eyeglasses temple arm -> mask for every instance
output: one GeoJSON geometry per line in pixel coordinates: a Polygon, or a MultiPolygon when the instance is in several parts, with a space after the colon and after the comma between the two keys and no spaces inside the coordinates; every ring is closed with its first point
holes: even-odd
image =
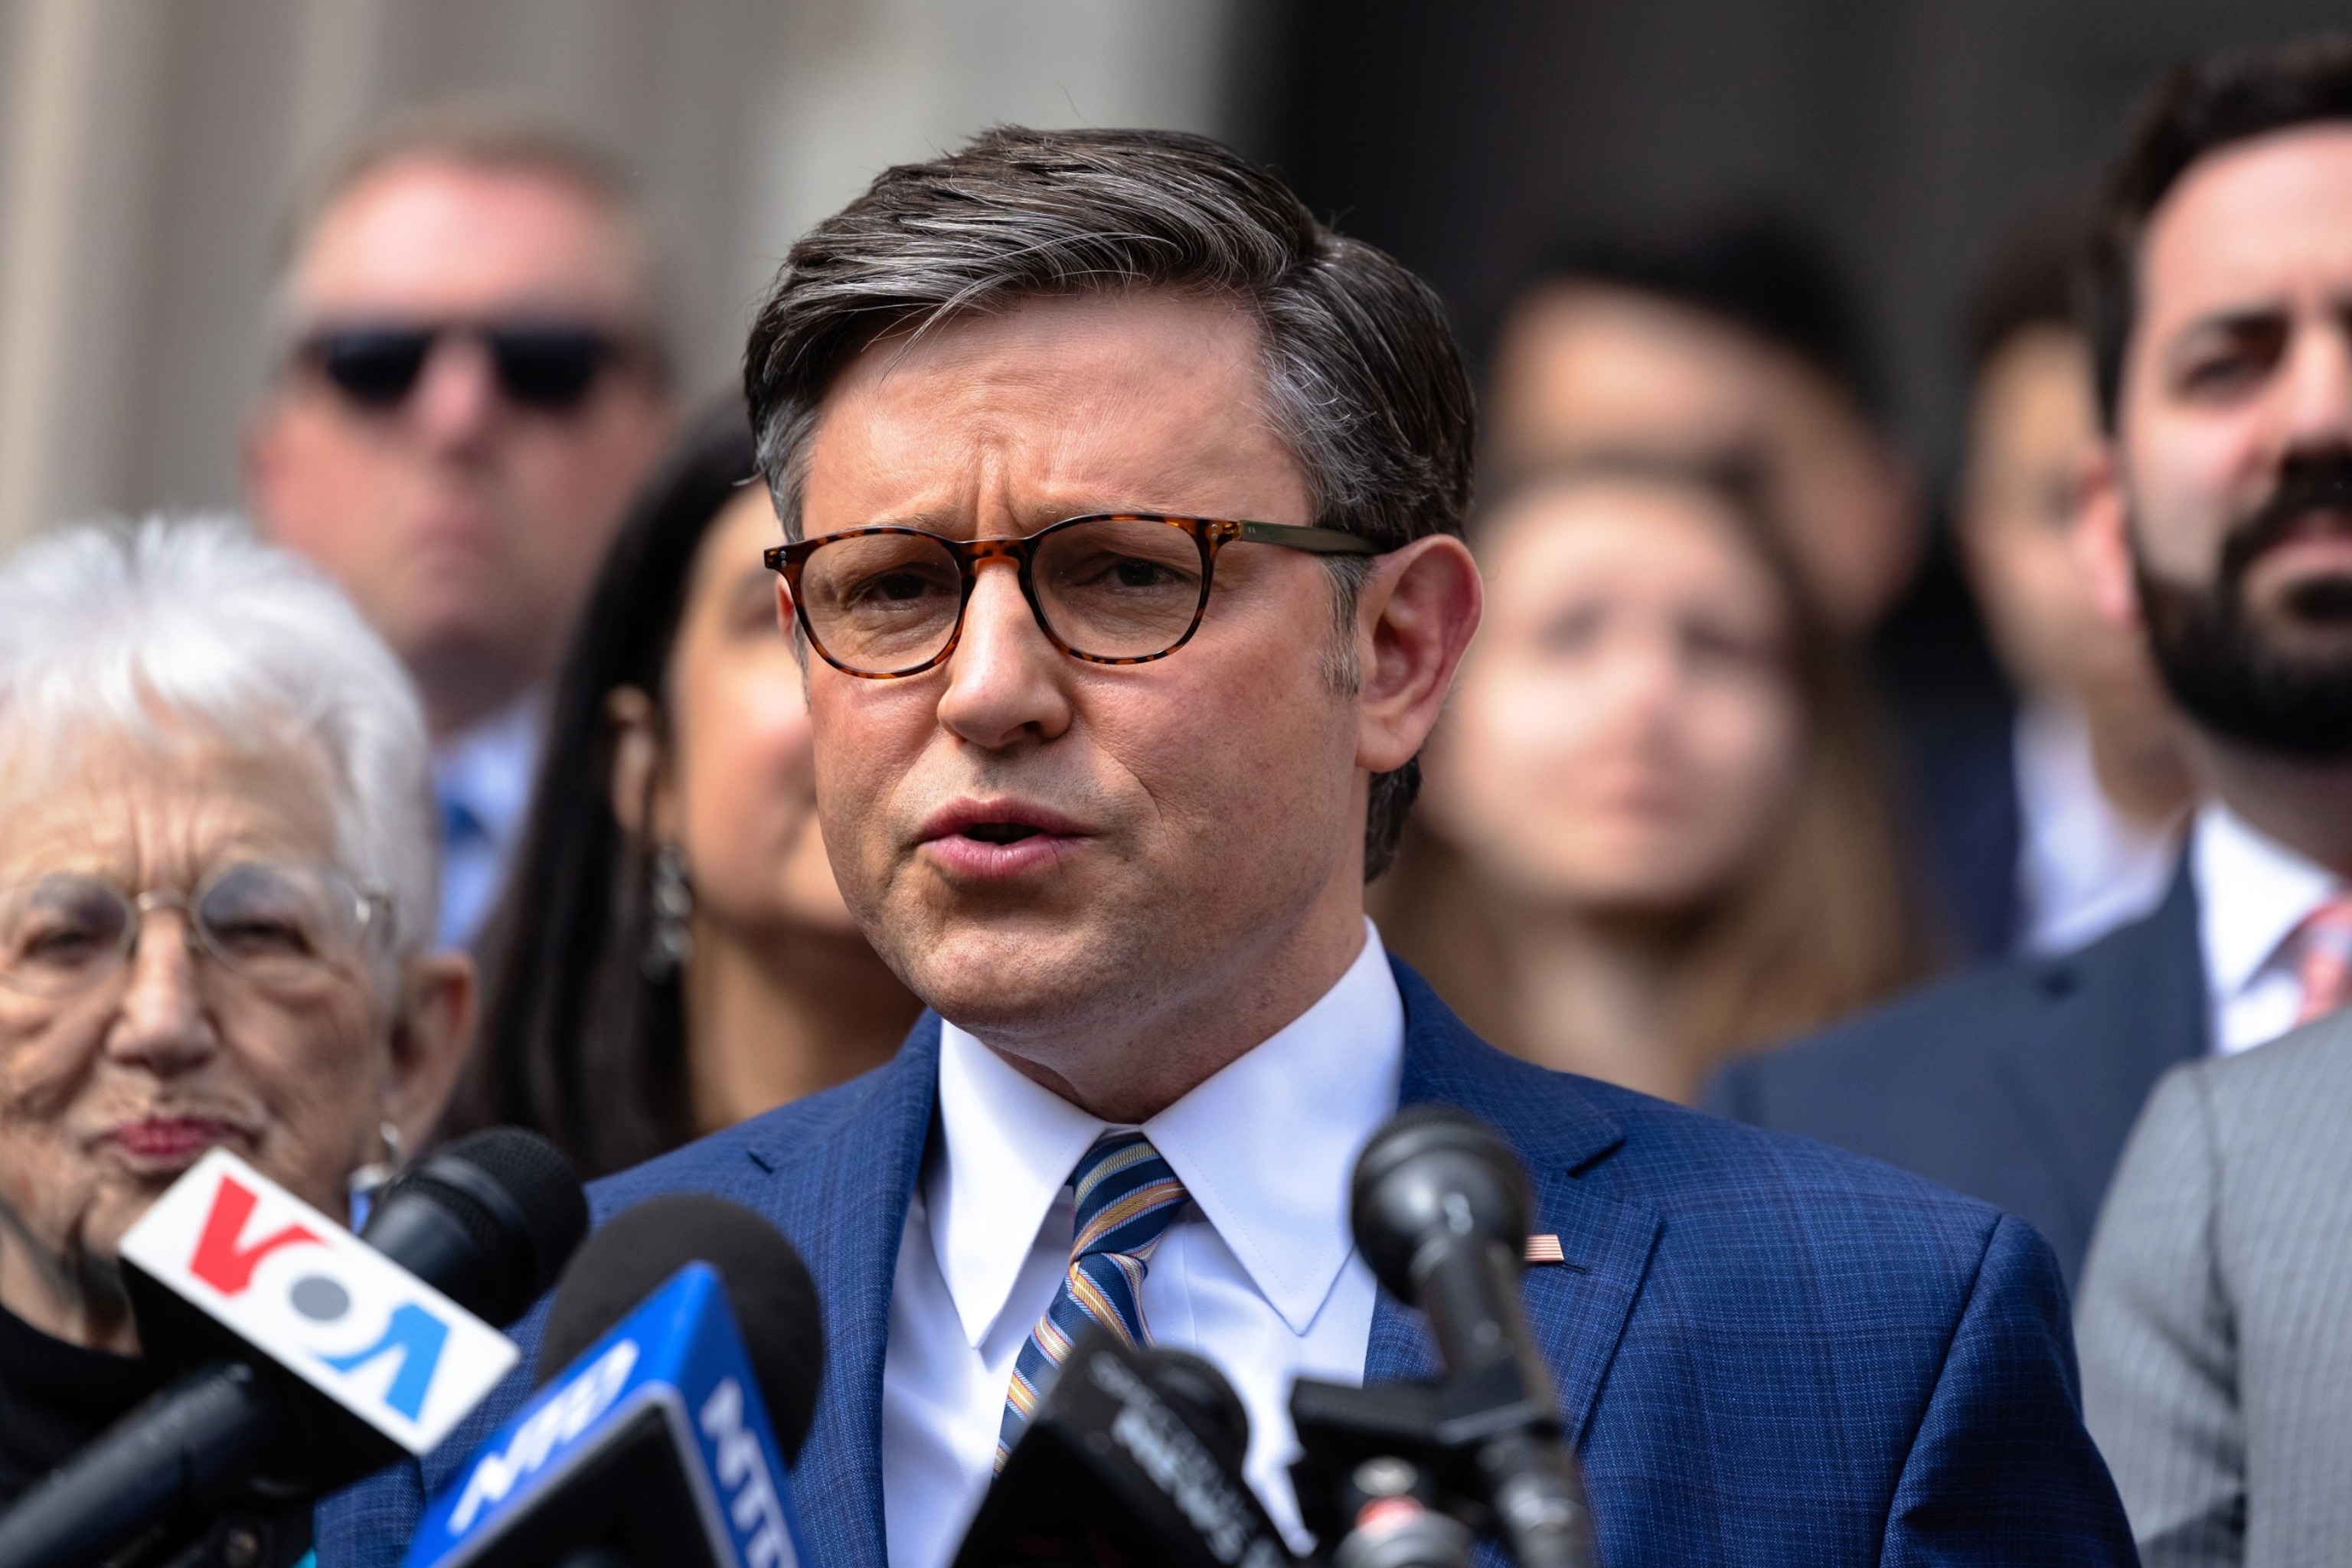
{"type": "Polygon", "coordinates": [[[1318,553],[1334,554],[1377,554],[1385,552],[1387,547],[1356,534],[1339,530],[1307,526],[1281,525],[1242,521],[1237,537],[1243,542],[1262,542],[1318,553]]]}

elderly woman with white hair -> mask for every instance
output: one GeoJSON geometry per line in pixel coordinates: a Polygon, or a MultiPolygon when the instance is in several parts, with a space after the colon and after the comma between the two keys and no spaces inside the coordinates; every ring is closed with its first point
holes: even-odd
{"type": "Polygon", "coordinates": [[[463,955],[429,952],[436,888],[426,736],[417,701],[397,661],[334,587],[226,520],[74,526],[42,537],[0,565],[0,1507],[151,1391],[116,1263],[120,1238],[152,1199],[210,1148],[226,1147],[328,1213],[345,1214],[352,1191],[432,1127],[450,1090],[471,1021],[473,972],[463,955]]]}

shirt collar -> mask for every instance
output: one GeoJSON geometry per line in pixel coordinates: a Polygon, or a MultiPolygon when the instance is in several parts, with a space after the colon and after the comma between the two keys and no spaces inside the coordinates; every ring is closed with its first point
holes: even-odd
{"type": "Polygon", "coordinates": [[[2326,869],[2255,830],[2218,801],[2199,810],[2191,849],[2203,946],[2211,985],[2218,997],[2232,996],[2252,982],[2309,913],[2340,891],[2341,881],[2326,869]]]}
{"type": "Polygon", "coordinates": [[[433,768],[436,797],[458,804],[478,822],[492,843],[502,845],[510,840],[527,812],[536,768],[542,720],[541,694],[533,691],[436,747],[433,768]]]}
{"type": "MultiPolygon", "coordinates": [[[[1258,1289],[1295,1333],[1311,1326],[1352,1251],[1349,1184],[1357,1153],[1396,1109],[1403,1063],[1403,1004],[1377,933],[1367,921],[1365,944],[1348,972],[1307,1012],[1144,1124],[1143,1130],[1258,1289]]],[[[934,1251],[970,1343],[980,1346],[1002,1314],[1021,1269],[1081,1155],[1110,1126],[1019,1073],[964,1029],[942,1024],[940,1087],[943,1159],[925,1179],[934,1251]]]]}

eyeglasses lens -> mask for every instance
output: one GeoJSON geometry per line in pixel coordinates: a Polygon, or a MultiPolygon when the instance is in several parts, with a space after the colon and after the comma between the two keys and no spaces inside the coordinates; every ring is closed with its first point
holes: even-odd
{"type": "MultiPolygon", "coordinates": [[[[289,984],[312,980],[359,947],[365,934],[364,905],[358,889],[335,871],[246,863],[227,868],[199,886],[188,915],[201,948],[231,970],[264,984],[289,984]]],[[[0,986],[37,995],[60,996],[89,989],[112,973],[134,944],[130,935],[141,904],[105,880],[79,875],[56,875],[0,888],[0,986]]]]}
{"type": "Polygon", "coordinates": [[[314,341],[312,352],[322,374],[336,388],[357,404],[386,410],[406,400],[417,382],[436,334],[426,330],[370,330],[336,331],[321,333],[314,341]]]}
{"type": "Polygon", "coordinates": [[[1201,547],[1189,531],[1151,520],[1097,519],[1052,531],[1039,540],[1032,570],[1037,600],[1054,634],[1072,651],[1102,658],[1145,658],[1166,652],[1184,637],[1202,605],[1204,566],[1201,547]]]}
{"type": "MultiPolygon", "coordinates": [[[[1198,617],[1205,595],[1205,560],[1192,531],[1157,520],[1103,518],[1060,525],[1036,538],[1031,581],[1046,627],[1064,647],[1083,657],[1107,660],[1142,659],[1166,653],[1182,640],[1198,617]]],[[[957,557],[939,539],[913,531],[858,534],[827,542],[812,553],[803,568],[797,603],[817,644],[833,661],[863,674],[887,675],[919,669],[941,652],[955,634],[962,605],[962,574],[957,557]]]]}
{"type": "Polygon", "coordinates": [[[812,553],[803,569],[798,600],[814,638],[829,658],[854,670],[882,675],[919,668],[940,653],[955,633],[961,605],[961,572],[956,557],[937,540],[917,532],[858,534],[829,542],[812,553]]]}
{"type": "Polygon", "coordinates": [[[545,329],[494,329],[486,333],[502,391],[515,405],[547,412],[569,412],[587,397],[613,346],[602,333],[583,330],[549,328],[545,329]]]}
{"type": "Polygon", "coordinates": [[[336,885],[337,879],[304,868],[248,865],[235,867],[208,880],[197,896],[192,915],[208,949],[228,966],[258,980],[283,983],[308,977],[350,949],[358,937],[356,890],[336,885]]]}
{"type": "Polygon", "coordinates": [[[90,878],[59,875],[0,889],[0,977],[10,988],[43,995],[63,994],[95,982],[120,958],[132,911],[128,901],[114,888],[90,878]]]}

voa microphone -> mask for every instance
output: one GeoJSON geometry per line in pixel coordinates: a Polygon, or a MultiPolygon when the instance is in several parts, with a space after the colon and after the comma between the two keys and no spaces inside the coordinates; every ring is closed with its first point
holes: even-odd
{"type": "Polygon", "coordinates": [[[561,1280],[541,1348],[541,1387],[431,1501],[406,1560],[409,1568],[610,1568],[656,1564],[684,1568],[796,1568],[810,1562],[793,1509],[785,1470],[812,1419],[824,1354],[816,1291],[798,1254],[770,1223],[746,1208],[712,1196],[680,1194],[654,1198],[620,1213],[591,1237],[561,1280]]]}
{"type": "Polygon", "coordinates": [[[494,1129],[451,1143],[383,1194],[360,1237],[222,1149],[210,1152],[168,1189],[124,1237],[121,1252],[145,1357],[192,1370],[131,1412],[0,1517],[0,1568],[75,1568],[203,1535],[224,1511],[245,1508],[266,1519],[441,1440],[514,1365],[519,1352],[492,1324],[509,1322],[547,1288],[586,1229],[585,1198],[567,1160],[541,1137],[515,1129],[494,1129]]]}
{"type": "Polygon", "coordinates": [[[1292,1555],[1241,1471],[1249,1441],[1246,1413],[1230,1384],[1202,1357],[1169,1349],[1134,1348],[1097,1323],[1080,1334],[1006,1458],[958,1550],[953,1568],[1291,1568],[1292,1555]]]}

